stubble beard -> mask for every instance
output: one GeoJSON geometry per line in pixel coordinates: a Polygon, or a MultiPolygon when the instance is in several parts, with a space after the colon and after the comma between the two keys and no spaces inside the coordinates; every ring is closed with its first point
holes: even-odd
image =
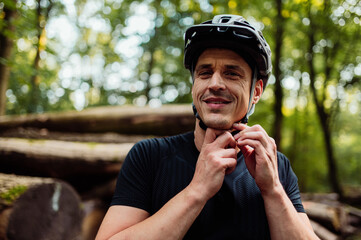
{"type": "MultiPolygon", "coordinates": [[[[219,130],[229,130],[232,126],[233,122],[232,124],[229,119],[223,117],[219,117],[215,118],[211,116],[206,119],[204,119],[204,123],[210,128],[211,128],[219,130]]],[[[220,111],[212,111],[212,113],[215,113],[222,114],[218,112],[220,111]]]]}

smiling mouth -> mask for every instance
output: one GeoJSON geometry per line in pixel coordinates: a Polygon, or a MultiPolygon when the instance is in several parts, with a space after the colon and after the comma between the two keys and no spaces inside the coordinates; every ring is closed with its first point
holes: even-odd
{"type": "Polygon", "coordinates": [[[208,104],[227,104],[232,102],[227,100],[213,99],[207,99],[203,101],[208,104]]]}

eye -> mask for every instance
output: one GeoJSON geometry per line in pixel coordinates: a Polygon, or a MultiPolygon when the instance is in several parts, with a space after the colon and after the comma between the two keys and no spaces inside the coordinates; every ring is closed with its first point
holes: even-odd
{"type": "Polygon", "coordinates": [[[224,73],[226,76],[232,79],[235,79],[242,78],[242,75],[235,71],[228,71],[224,73]]]}
{"type": "Polygon", "coordinates": [[[207,75],[211,74],[211,71],[204,71],[200,72],[200,75],[207,75]]]}
{"type": "Polygon", "coordinates": [[[233,72],[229,72],[225,74],[228,75],[233,76],[237,76],[240,74],[233,72]]]}
{"type": "Polygon", "coordinates": [[[213,73],[211,70],[203,70],[199,72],[198,75],[199,77],[204,78],[210,77],[213,73]]]}

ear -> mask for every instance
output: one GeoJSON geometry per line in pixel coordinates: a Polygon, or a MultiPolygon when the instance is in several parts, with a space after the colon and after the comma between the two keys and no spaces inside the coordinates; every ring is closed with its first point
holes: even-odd
{"type": "Polygon", "coordinates": [[[258,103],[258,102],[260,99],[263,92],[263,81],[261,80],[257,80],[256,85],[255,83],[255,88],[254,90],[252,103],[254,104],[258,103]]]}

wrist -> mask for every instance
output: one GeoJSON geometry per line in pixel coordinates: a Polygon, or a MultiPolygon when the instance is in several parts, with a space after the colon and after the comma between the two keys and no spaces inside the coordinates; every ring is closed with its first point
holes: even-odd
{"type": "Polygon", "coordinates": [[[205,205],[208,200],[208,198],[202,193],[202,189],[197,189],[197,187],[191,184],[184,189],[185,193],[186,200],[193,206],[197,206],[198,205],[202,207],[205,205]]]}
{"type": "Polygon", "coordinates": [[[271,188],[266,188],[268,189],[261,190],[262,197],[265,199],[269,199],[267,198],[274,199],[281,198],[282,196],[285,192],[282,185],[278,180],[271,188]]]}

